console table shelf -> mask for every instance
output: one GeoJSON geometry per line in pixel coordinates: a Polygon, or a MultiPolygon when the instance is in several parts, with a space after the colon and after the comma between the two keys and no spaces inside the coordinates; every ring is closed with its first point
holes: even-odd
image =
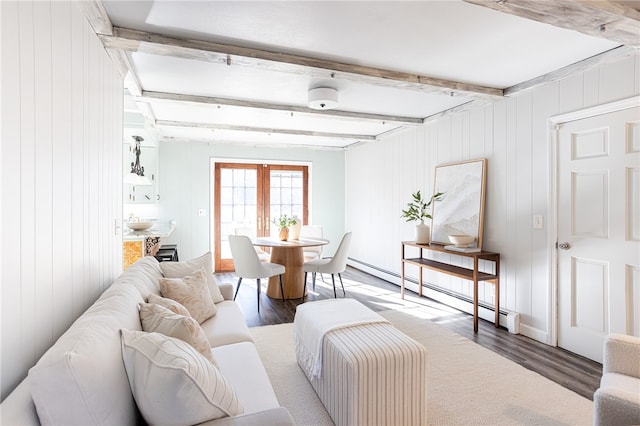
{"type": "Polygon", "coordinates": [[[422,289],[423,285],[422,276],[422,268],[429,269],[474,282],[473,283],[473,300],[474,332],[478,332],[478,282],[485,281],[493,283],[495,288],[495,294],[494,298],[495,308],[495,326],[499,327],[499,286],[500,264],[500,254],[496,253],[483,251],[477,252],[463,252],[446,250],[444,245],[438,244],[419,244],[412,241],[403,241],[402,246],[401,291],[401,297],[404,298],[405,284],[405,264],[416,265],[419,269],[418,287],[419,296],[422,296],[422,289]],[[424,250],[430,251],[441,252],[453,255],[465,257],[473,259],[473,269],[458,266],[430,259],[424,257],[424,250]],[[495,274],[486,273],[478,270],[479,260],[493,261],[495,265],[495,274]],[[405,250],[406,246],[418,248],[420,251],[420,257],[415,257],[409,258],[405,257],[405,250]]]}

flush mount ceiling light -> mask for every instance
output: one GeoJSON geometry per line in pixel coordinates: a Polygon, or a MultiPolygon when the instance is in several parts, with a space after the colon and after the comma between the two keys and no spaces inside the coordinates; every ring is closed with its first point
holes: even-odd
{"type": "Polygon", "coordinates": [[[319,87],[321,88],[310,89],[308,93],[308,104],[309,108],[318,110],[322,110],[336,108],[338,105],[338,93],[336,89],[331,88],[319,87]]]}

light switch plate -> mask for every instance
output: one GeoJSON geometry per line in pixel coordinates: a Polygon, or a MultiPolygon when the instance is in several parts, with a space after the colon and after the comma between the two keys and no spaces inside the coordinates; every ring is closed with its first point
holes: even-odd
{"type": "Polygon", "coordinates": [[[533,229],[543,229],[544,227],[544,222],[543,215],[534,215],[533,218],[533,229]]]}

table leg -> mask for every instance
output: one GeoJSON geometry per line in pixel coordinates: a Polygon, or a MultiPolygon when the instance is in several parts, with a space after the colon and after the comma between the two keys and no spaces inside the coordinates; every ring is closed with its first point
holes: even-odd
{"type": "MultiPolygon", "coordinates": [[[[271,263],[277,263],[285,266],[285,272],[283,276],[284,299],[298,299],[303,297],[304,281],[304,273],[302,267],[304,260],[303,247],[272,247],[271,252],[271,263]]],[[[267,292],[268,296],[275,299],[282,299],[280,288],[280,284],[278,276],[270,277],[267,292]]]]}
{"type": "Polygon", "coordinates": [[[405,247],[403,243],[401,246],[402,247],[401,256],[402,261],[401,262],[401,299],[404,299],[405,295],[405,264],[404,259],[405,247]]]}
{"type": "Polygon", "coordinates": [[[495,327],[499,327],[499,310],[500,302],[499,304],[500,288],[499,280],[500,274],[500,261],[499,256],[495,262],[495,266],[496,270],[495,271],[496,279],[494,280],[495,292],[495,297],[494,301],[495,309],[495,327]]]}
{"type": "Polygon", "coordinates": [[[474,333],[478,333],[478,262],[478,258],[474,256],[473,284],[474,288],[473,289],[473,315],[474,329],[474,333]]]}

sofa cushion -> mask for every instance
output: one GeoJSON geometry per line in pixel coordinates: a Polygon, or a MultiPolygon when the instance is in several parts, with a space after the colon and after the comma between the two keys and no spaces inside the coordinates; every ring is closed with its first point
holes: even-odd
{"type": "Polygon", "coordinates": [[[131,389],[139,409],[148,424],[178,425],[197,424],[211,419],[242,414],[243,410],[234,391],[217,368],[192,347],[181,340],[156,333],[122,330],[122,354],[131,389]]]}
{"type": "Polygon", "coordinates": [[[189,344],[193,347],[211,362],[215,364],[207,337],[200,325],[195,319],[187,315],[179,315],[160,305],[154,304],[144,303],[140,305],[140,317],[143,331],[152,332],[157,332],[170,337],[174,337],[182,340],[189,344]]]}
{"type": "Polygon", "coordinates": [[[278,401],[266,371],[254,344],[250,342],[242,342],[213,348],[213,352],[218,364],[218,368],[233,388],[246,414],[253,413],[278,407],[280,405],[278,401]]]}
{"type": "Polygon", "coordinates": [[[189,312],[183,305],[176,301],[172,299],[153,294],[151,294],[148,299],[147,302],[151,304],[157,304],[162,306],[177,314],[186,316],[190,316],[189,312]]]}
{"type": "Polygon", "coordinates": [[[216,304],[217,314],[202,323],[201,325],[209,341],[210,347],[215,347],[228,344],[242,342],[253,342],[252,337],[243,314],[237,303],[230,301],[225,301],[216,304]]]}
{"type": "Polygon", "coordinates": [[[201,268],[205,268],[205,271],[210,292],[214,303],[218,303],[224,300],[224,299],[218,287],[216,279],[213,273],[213,260],[212,253],[209,252],[197,258],[188,261],[172,262],[160,262],[160,268],[165,278],[180,278],[189,275],[191,275],[201,268]]]}
{"type": "Polygon", "coordinates": [[[181,278],[164,278],[160,279],[160,290],[163,297],[167,297],[177,301],[185,307],[189,312],[191,316],[201,323],[212,316],[216,314],[216,306],[211,297],[206,281],[205,270],[202,268],[191,275],[185,276],[181,278]]]}
{"type": "Polygon", "coordinates": [[[119,329],[124,327],[133,330],[141,330],[137,304],[144,302],[137,288],[122,283],[114,284],[82,315],[69,328],[29,371],[28,377],[33,401],[42,424],[77,425],[116,425],[135,424],[138,415],[122,361],[119,329]]]}
{"type": "Polygon", "coordinates": [[[152,256],[145,256],[137,261],[115,279],[114,283],[126,283],[133,286],[138,289],[143,299],[147,300],[150,294],[160,294],[159,287],[159,279],[163,277],[158,260],[152,256]]]}

